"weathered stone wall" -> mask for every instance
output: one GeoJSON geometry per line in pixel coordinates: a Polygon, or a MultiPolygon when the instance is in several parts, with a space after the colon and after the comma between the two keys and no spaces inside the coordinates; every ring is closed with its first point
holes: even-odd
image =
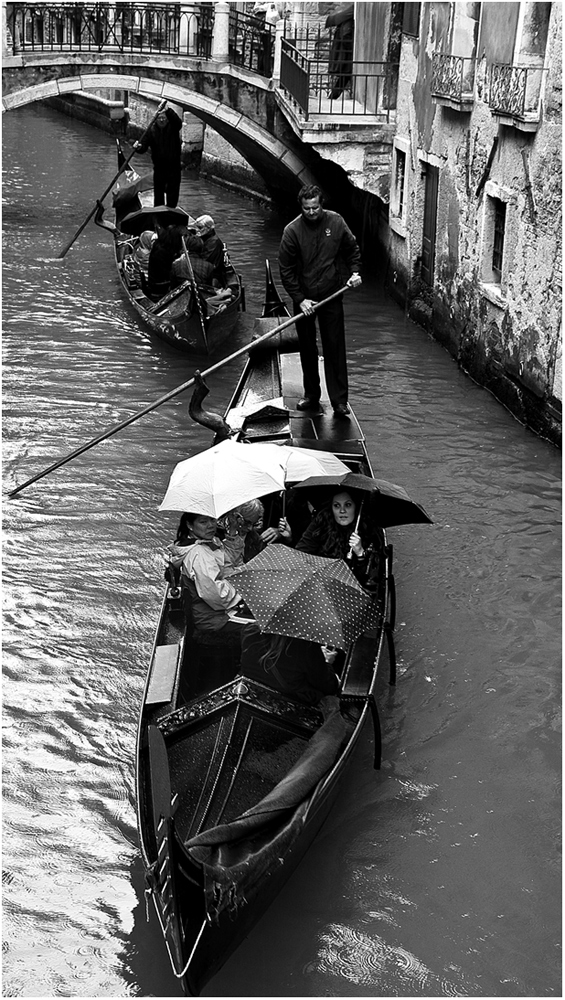
{"type": "Polygon", "coordinates": [[[488,106],[484,78],[479,72],[472,109],[469,114],[438,105],[430,97],[432,58],[448,28],[449,4],[423,4],[420,41],[405,36],[402,47],[396,136],[405,142],[407,177],[405,191],[407,206],[405,221],[390,232],[390,287],[395,297],[451,351],[468,373],[492,391],[523,422],[556,442],[560,440],[562,391],[561,372],[562,245],[561,4],[552,4],[547,59],[548,67],[542,117],[537,131],[526,132],[498,123],[488,106]],[[428,161],[439,168],[434,284],[423,283],[421,276],[425,183],[422,173],[428,161]],[[501,281],[492,279],[492,225],[488,222],[493,198],[506,203],[504,254],[501,281]],[[496,146],[488,174],[484,174],[495,142],[496,146]]]}
{"type": "Polygon", "coordinates": [[[206,128],[200,170],[201,174],[229,187],[234,187],[240,193],[269,204],[272,200],[268,190],[261,177],[250,165],[247,160],[236,151],[232,145],[211,128],[206,128]]]}

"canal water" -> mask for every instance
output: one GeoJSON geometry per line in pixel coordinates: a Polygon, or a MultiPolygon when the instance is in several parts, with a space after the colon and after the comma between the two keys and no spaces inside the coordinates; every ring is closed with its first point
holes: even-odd
{"type": "MultiPolygon", "coordinates": [[[[560,453],[521,426],[369,280],[346,299],[352,402],[363,425],[376,476],[402,484],[428,510],[435,524],[391,529],[398,594],[398,684],[388,687],[385,660],[379,698],[383,735],[383,768],[372,770],[372,733],[367,726],[333,812],[307,855],[259,925],[208,986],[205,996],[530,997],[560,996],[560,593],[560,453]]],[[[136,829],[134,761],[137,716],[162,592],[163,555],[178,516],[157,511],[174,463],[208,445],[209,434],[188,421],[183,395],[4,503],[3,848],[4,996],[178,997],[154,914],[147,924],[136,829]]],[[[189,378],[207,359],[189,359],[146,334],[120,295],[108,238],[90,223],[63,260],[57,258],[115,172],[113,139],[37,105],[4,116],[3,295],[4,493],[189,378]]],[[[212,213],[246,282],[248,312],[233,345],[242,345],[262,299],[264,258],[276,256],[282,220],[236,195],[186,173],[180,199],[189,210],[212,213]]],[[[240,359],[210,378],[212,406],[221,410],[243,365],[240,359]]]]}

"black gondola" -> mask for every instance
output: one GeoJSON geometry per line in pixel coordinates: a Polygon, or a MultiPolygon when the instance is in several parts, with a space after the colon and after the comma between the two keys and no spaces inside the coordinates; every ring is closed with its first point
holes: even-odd
{"type": "MultiPolygon", "coordinates": [[[[226,248],[224,255],[224,287],[220,289],[202,285],[189,280],[155,300],[150,294],[145,275],[136,258],[137,239],[143,231],[157,231],[162,227],[176,224],[185,226],[190,216],[182,209],[142,204],[143,181],[134,170],[128,168],[122,176],[113,192],[114,222],[105,221],[102,206],[95,216],[95,223],[112,232],[117,271],[124,294],[147,328],[162,339],[179,349],[200,354],[213,353],[229,338],[246,304],[241,278],[232,265],[226,248]]],[[[124,156],[118,140],[118,167],[124,162],[124,156]]]]}
{"type": "MultiPolygon", "coordinates": [[[[193,640],[190,608],[174,578],[168,582],[150,663],[140,719],[137,754],[137,793],[139,833],[148,886],[162,929],[174,973],[187,995],[197,996],[267,908],[313,840],[335,800],[341,779],[369,713],[373,717],[375,737],[375,768],[380,764],[380,730],[375,699],[378,666],[383,645],[388,641],[390,653],[390,683],[394,683],[392,550],[384,533],[373,592],[377,624],[359,637],[347,651],[340,683],[339,711],[324,720],[320,710],[299,703],[239,674],[237,659],[226,647],[200,646],[193,640]]],[[[337,422],[330,413],[310,415],[295,408],[303,389],[299,356],[288,342],[282,347],[267,343],[252,351],[224,417],[250,401],[284,399],[285,414],[248,416],[242,428],[248,440],[276,442],[334,452],[352,471],[372,475],[363,433],[354,415],[337,422]]],[[[261,334],[276,320],[274,287],[267,264],[266,315],[256,322],[261,334]]]]}

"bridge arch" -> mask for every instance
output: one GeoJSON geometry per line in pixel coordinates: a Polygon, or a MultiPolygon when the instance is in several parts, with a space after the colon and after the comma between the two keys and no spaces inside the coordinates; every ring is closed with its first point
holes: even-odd
{"type": "Polygon", "coordinates": [[[14,90],[14,75],[9,85],[4,87],[3,108],[6,111],[51,97],[60,97],[73,91],[110,89],[122,90],[155,100],[166,99],[182,107],[217,132],[237,150],[260,175],[270,191],[280,199],[281,191],[293,196],[301,184],[316,183],[316,178],[304,161],[282,141],[275,136],[255,117],[222,101],[218,95],[218,81],[211,89],[217,93],[203,93],[201,85],[197,83],[198,91],[185,83],[172,83],[164,79],[157,79],[150,69],[148,74],[119,71],[104,72],[105,66],[95,67],[91,64],[83,67],[58,65],[55,78],[46,79],[46,73],[35,73],[35,79],[39,74],[42,78],[41,83],[32,83],[14,90]],[[70,71],[72,75],[59,75],[70,71]]]}

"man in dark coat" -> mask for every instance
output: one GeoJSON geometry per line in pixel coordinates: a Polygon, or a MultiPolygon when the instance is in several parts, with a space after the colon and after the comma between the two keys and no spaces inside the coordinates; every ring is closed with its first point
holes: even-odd
{"type": "Polygon", "coordinates": [[[335,100],[340,97],[351,81],[354,38],[354,3],[345,3],[340,5],[326,18],[325,27],[335,27],[331,45],[328,70],[333,79],[333,86],[329,95],[331,100],[335,100]]]}
{"type": "MultiPolygon", "coordinates": [[[[302,213],[284,229],[279,251],[279,267],[282,284],[294,302],[294,315],[303,313],[305,317],[297,326],[305,396],[297,404],[298,409],[319,412],[321,391],[318,364],[318,354],[314,306],[347,283],[351,287],[362,284],[359,270],[361,259],[357,241],[340,214],[323,209],[321,189],[312,185],[301,188],[298,198],[302,213]]],[[[349,414],[348,399],[348,385],[343,302],[341,295],[317,311],[324,361],[324,368],[329,397],[336,417],[347,419],[349,414]]]]}
{"type": "Polygon", "coordinates": [[[172,108],[166,107],[158,113],[155,120],[141,141],[134,143],[134,149],[142,153],[150,149],[153,165],[154,206],[165,204],[170,207],[176,207],[178,202],[181,174],[181,142],[180,133],[182,126],[182,121],[172,108]]]}

